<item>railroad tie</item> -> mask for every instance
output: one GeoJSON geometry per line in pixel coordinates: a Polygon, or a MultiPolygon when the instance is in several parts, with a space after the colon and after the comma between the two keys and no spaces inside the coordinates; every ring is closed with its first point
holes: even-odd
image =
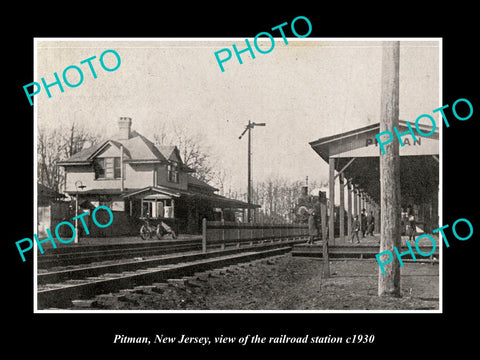
{"type": "Polygon", "coordinates": [[[165,282],[157,282],[159,283],[155,283],[151,284],[155,287],[152,288],[152,292],[162,294],[166,288],[167,288],[171,285],[169,283],[165,282]]]}
{"type": "Polygon", "coordinates": [[[95,300],[93,299],[75,299],[77,300],[72,300],[72,303],[74,307],[83,308],[90,308],[95,300]]]}
{"type": "Polygon", "coordinates": [[[132,289],[132,292],[138,294],[146,294],[151,293],[149,292],[155,288],[155,286],[153,285],[139,285],[141,286],[137,286],[132,289]]]}
{"type": "Polygon", "coordinates": [[[186,276],[182,278],[185,280],[185,284],[188,286],[196,288],[202,287],[203,285],[202,283],[198,281],[196,276],[186,276]]]}
{"type": "Polygon", "coordinates": [[[167,279],[167,281],[170,285],[182,288],[185,288],[186,286],[186,280],[182,278],[173,278],[171,279],[167,279]]]}
{"type": "Polygon", "coordinates": [[[195,273],[195,279],[198,281],[207,282],[210,275],[208,272],[202,272],[200,273],[195,273]]]}

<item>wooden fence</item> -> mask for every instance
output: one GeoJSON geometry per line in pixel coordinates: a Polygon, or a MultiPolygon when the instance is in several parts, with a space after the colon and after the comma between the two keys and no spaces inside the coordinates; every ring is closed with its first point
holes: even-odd
{"type": "Polygon", "coordinates": [[[229,222],[219,221],[207,221],[203,218],[202,227],[202,251],[206,252],[207,247],[218,247],[224,250],[226,246],[233,246],[240,247],[245,244],[249,245],[279,241],[280,242],[286,240],[298,238],[303,238],[307,239],[308,235],[308,225],[304,224],[274,224],[229,222]]]}

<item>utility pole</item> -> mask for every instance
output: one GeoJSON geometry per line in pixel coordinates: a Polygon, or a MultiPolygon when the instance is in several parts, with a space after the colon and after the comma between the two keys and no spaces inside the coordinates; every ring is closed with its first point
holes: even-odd
{"type": "Polygon", "coordinates": [[[326,197],[323,192],[319,191],[320,211],[321,220],[322,242],[323,266],[323,273],[322,278],[325,279],[330,278],[329,255],[328,245],[327,232],[327,201],[326,197]]]}
{"type": "Polygon", "coordinates": [[[252,222],[252,214],[251,210],[252,198],[252,188],[251,165],[251,130],[256,126],[265,126],[265,123],[257,123],[249,121],[245,129],[239,137],[240,140],[247,131],[248,131],[248,173],[247,198],[247,202],[249,206],[247,210],[247,216],[248,222],[252,222]]]}
{"type": "MultiPolygon", "coordinates": [[[[401,226],[400,173],[399,141],[395,136],[393,141],[386,146],[384,155],[380,151],[380,155],[381,224],[380,252],[389,251],[393,254],[394,247],[400,248],[401,244],[400,230],[401,226]]],[[[400,49],[398,41],[392,42],[383,42],[382,70],[380,132],[387,131],[394,133],[394,127],[398,127],[399,119],[399,53],[400,49]]],[[[379,269],[378,288],[378,296],[400,297],[400,266],[397,257],[393,255],[393,260],[384,267],[385,275],[379,269]]]]}
{"type": "Polygon", "coordinates": [[[76,245],[79,241],[78,230],[78,216],[79,204],[78,200],[79,194],[79,187],[82,191],[86,186],[79,180],[78,179],[75,183],[76,192],[75,203],[75,233],[74,242],[76,245]]]}

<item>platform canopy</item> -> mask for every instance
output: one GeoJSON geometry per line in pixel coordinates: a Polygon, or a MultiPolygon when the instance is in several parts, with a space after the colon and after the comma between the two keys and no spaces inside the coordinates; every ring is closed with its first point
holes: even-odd
{"type": "MultiPolygon", "coordinates": [[[[356,190],[370,199],[372,203],[380,204],[380,173],[379,168],[381,152],[375,136],[380,132],[380,124],[376,123],[350,131],[331,136],[324,137],[314,141],[310,142],[311,147],[322,159],[328,163],[332,161],[336,173],[334,181],[341,172],[344,179],[348,180],[356,190]]],[[[415,125],[411,124],[415,134],[415,140],[410,133],[400,136],[405,145],[400,147],[400,157],[401,175],[400,182],[402,201],[402,206],[415,205],[422,206],[428,202],[430,208],[435,205],[438,200],[439,172],[439,134],[438,129],[429,136],[418,136],[415,125]]],[[[398,132],[401,134],[409,131],[406,121],[399,120],[398,132]]],[[[431,132],[432,128],[424,125],[419,125],[419,130],[426,135],[431,132]]],[[[329,183],[335,184],[331,178],[329,183]]]]}
{"type": "MultiPolygon", "coordinates": [[[[379,167],[380,148],[375,137],[380,131],[380,124],[377,123],[340,134],[326,137],[310,142],[311,147],[319,154],[322,159],[328,163],[331,157],[335,159],[335,170],[343,173],[345,178],[351,180],[352,183],[365,192],[378,202],[380,194],[379,167]]],[[[401,164],[401,180],[402,194],[407,195],[415,195],[433,185],[438,188],[439,136],[438,129],[429,137],[418,136],[412,123],[415,134],[415,140],[411,134],[403,135],[401,138],[404,143],[400,148],[401,164]]],[[[407,122],[400,120],[398,130],[400,134],[408,131],[407,122]]],[[[420,131],[426,134],[431,132],[431,127],[419,125],[420,131]]]]}

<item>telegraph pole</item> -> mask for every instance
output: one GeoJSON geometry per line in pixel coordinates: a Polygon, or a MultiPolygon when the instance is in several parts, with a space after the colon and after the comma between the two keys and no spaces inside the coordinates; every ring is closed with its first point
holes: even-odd
{"type": "MultiPolygon", "coordinates": [[[[400,171],[399,143],[397,138],[393,137],[393,141],[387,145],[385,154],[380,153],[380,179],[381,201],[381,229],[380,252],[389,251],[394,255],[394,247],[400,249],[401,243],[400,230],[401,226],[400,171]]],[[[398,127],[399,119],[399,41],[392,42],[383,42],[382,70],[380,132],[389,131],[394,134],[394,127],[398,127]]],[[[378,288],[378,296],[400,297],[400,266],[397,257],[393,255],[393,260],[384,267],[385,275],[379,269],[378,288]]]]}
{"type": "Polygon", "coordinates": [[[252,187],[251,164],[251,130],[256,126],[265,126],[265,123],[257,123],[249,121],[243,133],[239,137],[240,140],[248,130],[248,161],[247,159],[248,165],[248,176],[247,183],[248,181],[247,190],[247,201],[249,205],[247,212],[247,216],[248,222],[252,222],[252,218],[251,214],[252,214],[250,205],[252,204],[252,187]]]}
{"type": "MultiPolygon", "coordinates": [[[[247,184],[248,182],[247,189],[247,201],[249,205],[252,203],[252,189],[251,168],[251,123],[249,119],[248,128],[248,160],[247,158],[248,166],[248,177],[247,184]]],[[[251,210],[250,206],[247,210],[247,218],[249,223],[252,222],[251,211],[251,210]]]]}

